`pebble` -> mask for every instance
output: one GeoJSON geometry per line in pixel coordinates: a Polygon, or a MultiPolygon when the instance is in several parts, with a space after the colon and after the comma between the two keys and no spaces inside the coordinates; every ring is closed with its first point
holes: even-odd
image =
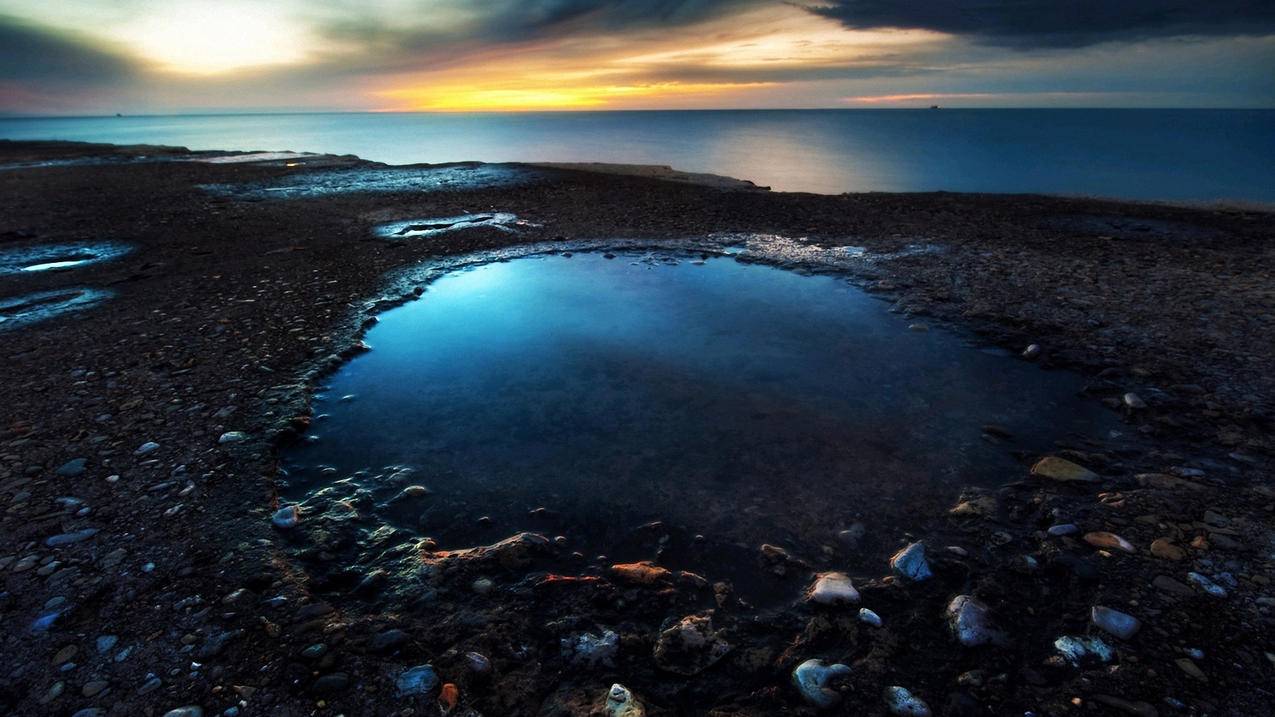
{"type": "Polygon", "coordinates": [[[1033,465],[1030,472],[1034,476],[1045,478],[1061,482],[1071,482],[1094,483],[1100,482],[1101,478],[1094,472],[1073,462],[1054,456],[1045,456],[1033,465]]]}
{"type": "Polygon", "coordinates": [[[104,680],[95,680],[87,683],[83,686],[82,691],[83,696],[88,697],[92,697],[102,692],[108,687],[109,683],[104,680]]]}
{"type": "Polygon", "coordinates": [[[155,442],[146,442],[137,448],[134,452],[134,456],[138,456],[138,457],[147,455],[159,449],[160,445],[155,442]]]}
{"type": "Polygon", "coordinates": [[[78,531],[51,536],[45,540],[45,545],[50,548],[68,545],[84,541],[96,535],[99,531],[95,528],[89,528],[78,531]]]}
{"type": "Polygon", "coordinates": [[[644,717],[645,711],[632,692],[619,683],[614,683],[608,691],[605,707],[608,717],[644,717]]]}
{"type": "Polygon", "coordinates": [[[867,608],[860,608],[858,615],[858,619],[862,622],[875,627],[880,627],[884,624],[882,618],[875,612],[867,608]]]}
{"type": "Polygon", "coordinates": [[[282,507],[272,515],[272,523],[277,527],[283,529],[289,529],[294,527],[299,524],[300,518],[300,510],[296,505],[282,507]]]}
{"type": "Polygon", "coordinates": [[[604,630],[601,635],[586,632],[569,637],[565,637],[560,640],[560,644],[563,655],[573,664],[587,667],[614,666],[614,659],[619,649],[619,636],[616,632],[609,630],[604,630]]]}
{"type": "Polygon", "coordinates": [[[1175,664],[1185,673],[1189,676],[1200,681],[1207,682],[1208,678],[1190,658],[1184,657],[1175,660],[1175,664]]]}
{"type": "Polygon", "coordinates": [[[814,584],[808,594],[808,600],[823,605],[853,604],[860,602],[860,595],[858,591],[853,585],[851,580],[845,573],[837,572],[826,572],[818,575],[814,584]]]}
{"type": "Polygon", "coordinates": [[[1136,552],[1134,546],[1122,537],[1113,533],[1104,531],[1096,531],[1094,532],[1086,533],[1083,538],[1089,544],[1100,549],[1117,550],[1127,553],[1132,553],[1136,552]]]}
{"type": "Polygon", "coordinates": [[[220,435],[218,439],[218,444],[223,445],[237,443],[245,441],[249,438],[246,433],[239,431],[229,431],[220,435]]]}
{"type": "Polygon", "coordinates": [[[1148,406],[1143,399],[1135,393],[1131,392],[1128,392],[1123,395],[1122,400],[1123,404],[1129,409],[1136,410],[1144,409],[1148,406]]]}
{"type": "Polygon", "coordinates": [[[1043,348],[1038,344],[1029,344],[1021,354],[1024,359],[1030,360],[1034,360],[1042,354],[1043,348]]]}
{"type": "Polygon", "coordinates": [[[837,704],[843,698],[839,692],[826,686],[833,678],[852,674],[850,667],[840,663],[829,665],[818,659],[810,659],[797,666],[792,673],[793,683],[807,702],[816,707],[823,709],[829,708],[837,704]]]}
{"type": "Polygon", "coordinates": [[[466,663],[470,670],[479,675],[485,675],[491,672],[492,665],[489,659],[481,653],[475,652],[469,652],[465,654],[466,663]]]}
{"type": "Polygon", "coordinates": [[[1224,598],[1228,595],[1227,590],[1223,587],[1207,577],[1197,572],[1189,572],[1187,575],[1188,580],[1196,585],[1213,597],[1224,598]]]}
{"type": "Polygon", "coordinates": [[[162,680],[158,677],[151,674],[137,690],[137,695],[145,695],[159,688],[162,684],[162,680]]]}
{"type": "Polygon", "coordinates": [[[1128,640],[1139,631],[1141,624],[1140,620],[1126,613],[1104,606],[1093,606],[1091,613],[1091,621],[1097,627],[1110,634],[1123,640],[1128,640]]]}
{"type": "Polygon", "coordinates": [[[1158,538],[1151,543],[1150,548],[1150,553],[1154,556],[1163,559],[1175,561],[1180,561],[1186,557],[1185,550],[1175,544],[1167,538],[1158,538]]]}
{"type": "Polygon", "coordinates": [[[891,714],[901,717],[930,717],[932,713],[928,705],[905,688],[898,686],[889,686],[884,691],[884,699],[891,714]]]}
{"type": "Polygon", "coordinates": [[[337,672],[319,677],[311,686],[311,691],[320,695],[331,695],[342,691],[346,689],[350,683],[350,679],[348,674],[341,672],[337,672]]]}
{"type": "Polygon", "coordinates": [[[654,652],[654,663],[663,670],[686,676],[691,676],[699,673],[721,660],[733,647],[714,629],[708,616],[692,615],[683,618],[677,624],[662,632],[657,641],[654,652]]]}
{"type": "Polygon", "coordinates": [[[915,542],[910,544],[895,554],[890,560],[890,567],[896,575],[915,582],[923,581],[930,578],[933,574],[926,558],[924,543],[915,542]]]}
{"type": "Polygon", "coordinates": [[[1074,666],[1078,666],[1084,658],[1091,657],[1102,663],[1110,662],[1114,655],[1114,651],[1101,638],[1082,636],[1061,636],[1055,640],[1054,647],[1066,660],[1074,666]]]}
{"type": "Polygon", "coordinates": [[[57,469],[56,474],[65,477],[76,477],[84,473],[86,469],[87,458],[75,458],[65,463],[57,469]]]}
{"type": "Polygon", "coordinates": [[[425,664],[408,668],[398,675],[395,681],[399,696],[429,695],[439,684],[440,680],[432,665],[425,664]]]}
{"type": "Polygon", "coordinates": [[[176,708],[165,713],[162,717],[203,717],[203,711],[201,707],[192,705],[176,708]]]}
{"type": "Polygon", "coordinates": [[[1073,524],[1068,523],[1066,524],[1058,524],[1050,527],[1046,532],[1051,536],[1058,537],[1070,535],[1079,532],[1079,528],[1073,524]]]}
{"type": "Polygon", "coordinates": [[[408,641],[409,637],[407,633],[400,629],[389,629],[373,636],[368,643],[371,651],[379,653],[386,652],[395,649],[408,641]]]}
{"type": "Polygon", "coordinates": [[[992,627],[989,608],[971,595],[957,595],[948,605],[946,611],[950,629],[960,644],[967,647],[974,647],[1000,640],[1001,634],[992,627]]]}

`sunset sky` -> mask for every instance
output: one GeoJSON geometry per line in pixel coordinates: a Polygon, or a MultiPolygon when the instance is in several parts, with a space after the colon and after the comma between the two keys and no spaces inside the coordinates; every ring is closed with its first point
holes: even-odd
{"type": "Polygon", "coordinates": [[[681,108],[961,106],[1275,106],[1275,2],[1264,0],[1193,1],[1053,0],[890,2],[883,0],[359,0],[247,2],[242,0],[0,0],[0,114],[71,114],[318,110],[559,110],[681,108]]]}

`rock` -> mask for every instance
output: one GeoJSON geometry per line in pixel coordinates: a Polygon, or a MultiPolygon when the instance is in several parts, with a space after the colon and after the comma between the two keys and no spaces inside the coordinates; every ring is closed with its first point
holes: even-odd
{"type": "Polygon", "coordinates": [[[836,539],[845,547],[849,550],[857,550],[861,541],[866,536],[866,526],[861,522],[856,522],[846,529],[839,531],[836,535],[836,539]]]}
{"type": "Polygon", "coordinates": [[[842,697],[839,692],[827,686],[833,678],[849,676],[852,670],[844,664],[827,665],[820,659],[810,659],[797,666],[792,673],[793,683],[806,701],[817,708],[826,709],[834,706],[839,703],[842,697]]]}
{"type": "Polygon", "coordinates": [[[1187,575],[1188,580],[1198,586],[1206,593],[1214,597],[1225,598],[1228,594],[1226,589],[1209,578],[1199,573],[1193,572],[1189,572],[1187,575]]]}
{"type": "Polygon", "coordinates": [[[94,680],[88,682],[83,686],[82,691],[83,696],[88,697],[93,697],[106,690],[109,684],[106,680],[94,680]]]}
{"type": "Polygon", "coordinates": [[[1153,580],[1152,585],[1163,592],[1184,597],[1194,594],[1190,587],[1166,575],[1160,575],[1153,580]]]}
{"type": "Polygon", "coordinates": [[[327,696],[337,694],[343,691],[349,686],[350,678],[348,674],[343,672],[336,672],[330,674],[324,675],[315,680],[310,689],[315,694],[323,696],[327,696]]]}
{"type": "Polygon", "coordinates": [[[240,431],[229,431],[220,435],[218,439],[218,444],[223,445],[243,442],[247,440],[249,436],[245,433],[240,431]]]}
{"type": "Polygon", "coordinates": [[[633,563],[617,564],[611,566],[610,573],[620,581],[638,585],[650,585],[671,580],[672,574],[669,570],[655,565],[649,561],[642,561],[633,563]]]}
{"type": "Polygon", "coordinates": [[[118,637],[114,635],[102,635],[97,638],[95,642],[96,649],[99,654],[105,654],[111,651],[118,642],[118,637]]]}
{"type": "Polygon", "coordinates": [[[995,515],[998,505],[995,497],[984,495],[961,500],[958,504],[949,511],[950,515],[959,516],[983,517],[995,515]]]}
{"type": "Polygon", "coordinates": [[[176,708],[165,713],[162,717],[203,717],[203,711],[200,706],[185,706],[176,708]]]}
{"type": "Polygon", "coordinates": [[[1101,481],[1100,476],[1086,468],[1065,459],[1054,456],[1047,456],[1040,459],[1031,469],[1031,474],[1035,476],[1062,482],[1096,483],[1101,481]]]}
{"type": "Polygon", "coordinates": [[[676,624],[660,634],[654,650],[654,659],[657,666],[666,671],[686,676],[695,675],[715,664],[730,651],[732,646],[712,628],[711,619],[706,616],[693,615],[685,617],[676,624]]]}
{"type": "Polygon", "coordinates": [[[488,595],[494,588],[494,582],[489,578],[482,577],[475,579],[471,585],[471,589],[476,593],[480,595],[488,595]]]}
{"type": "Polygon", "coordinates": [[[899,717],[931,717],[931,711],[926,703],[913,695],[909,690],[899,686],[890,686],[885,689],[883,697],[890,713],[899,717]]]}
{"type": "Polygon", "coordinates": [[[1204,682],[1208,682],[1208,678],[1190,658],[1184,657],[1175,660],[1175,664],[1186,674],[1194,679],[1204,682]]]}
{"type": "Polygon", "coordinates": [[[825,605],[852,604],[858,603],[860,599],[860,594],[846,574],[839,572],[826,572],[818,575],[815,582],[808,592],[808,600],[812,602],[825,605]]]}
{"type": "Polygon", "coordinates": [[[86,469],[87,458],[75,458],[65,463],[56,470],[56,475],[64,477],[76,477],[84,473],[86,469]]]}
{"type": "Polygon", "coordinates": [[[395,685],[399,696],[404,697],[431,694],[439,685],[439,678],[432,665],[424,664],[406,669],[395,678],[395,685]]]}
{"type": "Polygon", "coordinates": [[[95,528],[87,528],[75,532],[56,535],[50,537],[45,540],[45,545],[50,548],[63,546],[81,542],[95,536],[99,531],[95,528]]]}
{"type": "Polygon", "coordinates": [[[1185,550],[1174,544],[1169,538],[1158,538],[1151,543],[1150,548],[1150,553],[1155,557],[1167,560],[1180,561],[1186,557],[1185,550]]]}
{"type": "Polygon", "coordinates": [[[1127,640],[1137,633],[1141,626],[1140,620],[1123,612],[1104,606],[1093,606],[1091,613],[1091,620],[1094,625],[1108,633],[1123,640],[1127,640]]]}
{"type": "Polygon", "coordinates": [[[471,651],[466,653],[465,658],[466,664],[471,671],[478,675],[486,675],[490,673],[492,669],[492,665],[489,659],[484,655],[480,653],[471,651]]]}
{"type": "Polygon", "coordinates": [[[858,619],[864,623],[876,627],[880,627],[884,624],[882,618],[875,612],[867,608],[860,608],[858,615],[858,619]]]}
{"type": "Polygon", "coordinates": [[[1118,550],[1127,553],[1132,553],[1136,552],[1134,546],[1122,537],[1113,533],[1102,531],[1086,533],[1082,538],[1089,544],[1097,548],[1111,550],[1118,550]]]}
{"type": "Polygon", "coordinates": [[[582,633],[569,637],[565,637],[560,640],[562,654],[571,664],[592,668],[600,666],[614,667],[614,659],[619,649],[619,637],[616,632],[609,630],[604,630],[601,635],[590,633],[582,633]]]}
{"type": "Polygon", "coordinates": [[[957,595],[948,605],[945,613],[952,633],[960,644],[967,647],[975,647],[1003,640],[1003,635],[991,625],[990,609],[971,595],[957,595]]]}
{"type": "Polygon", "coordinates": [[[644,717],[645,713],[643,706],[638,701],[632,692],[619,683],[614,683],[609,690],[605,702],[605,711],[608,717],[644,717]]]}
{"type": "Polygon", "coordinates": [[[1125,407],[1132,410],[1138,410],[1145,409],[1147,406],[1146,402],[1139,396],[1135,393],[1131,392],[1127,392],[1122,397],[1122,401],[1125,407]]]}
{"type": "Polygon", "coordinates": [[[1074,666],[1079,666],[1081,662],[1090,659],[1103,663],[1110,662],[1114,655],[1114,651],[1101,638],[1082,636],[1061,636],[1055,640],[1054,646],[1064,659],[1074,666]]]}
{"type": "Polygon", "coordinates": [[[926,558],[924,543],[914,542],[897,552],[890,560],[890,565],[893,572],[900,577],[916,582],[923,581],[932,577],[933,573],[926,558]]]}
{"type": "Polygon", "coordinates": [[[1158,717],[1158,710],[1152,705],[1143,701],[1132,702],[1114,696],[1102,694],[1095,694],[1090,697],[1091,701],[1099,703],[1138,717],[1158,717]]]}
{"type": "Polygon", "coordinates": [[[537,555],[551,552],[551,543],[547,537],[536,533],[522,532],[490,545],[447,551],[435,551],[422,554],[422,562],[440,568],[445,568],[458,563],[475,566],[487,564],[495,565],[508,570],[522,568],[532,563],[537,555]]]}
{"type": "Polygon", "coordinates": [[[368,647],[372,652],[379,653],[389,652],[408,642],[410,636],[403,630],[394,628],[378,633],[371,638],[368,643],[368,647]]]}
{"type": "Polygon", "coordinates": [[[290,529],[295,527],[300,523],[301,514],[298,506],[294,505],[290,505],[278,509],[272,516],[272,524],[281,529],[290,529]]]}
{"type": "Polygon", "coordinates": [[[1029,344],[1024,350],[1021,355],[1024,359],[1033,360],[1039,358],[1043,351],[1043,348],[1038,344],[1029,344]]]}

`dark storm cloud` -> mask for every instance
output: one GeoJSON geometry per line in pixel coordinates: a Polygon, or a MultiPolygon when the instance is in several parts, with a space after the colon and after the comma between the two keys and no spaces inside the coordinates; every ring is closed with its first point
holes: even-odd
{"type": "Polygon", "coordinates": [[[117,83],[133,78],[140,71],[134,62],[120,55],[59,33],[29,25],[7,16],[0,15],[0,82],[49,85],[76,85],[85,86],[117,83]]]}
{"type": "Polygon", "coordinates": [[[833,0],[807,8],[819,15],[837,20],[847,27],[858,29],[894,28],[921,29],[974,37],[985,43],[1022,48],[1074,48],[1112,41],[1128,41],[1179,36],[1265,35],[1275,33],[1275,0],[1072,0],[928,0],[921,2],[901,2],[894,0],[833,0]]]}

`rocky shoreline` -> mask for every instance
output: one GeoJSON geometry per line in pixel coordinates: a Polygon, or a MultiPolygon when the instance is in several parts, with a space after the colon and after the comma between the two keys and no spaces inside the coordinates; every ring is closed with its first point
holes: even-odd
{"type": "MultiPolygon", "coordinates": [[[[132,251],[109,261],[0,276],[0,300],[89,287],[111,293],[94,307],[18,327],[22,304],[0,308],[5,404],[0,409],[0,495],[4,499],[0,610],[8,626],[0,668],[0,708],[15,714],[243,714],[927,714],[1268,714],[1275,710],[1275,603],[1271,415],[1275,392],[1275,227],[1270,214],[1248,208],[1194,208],[1055,197],[936,194],[805,195],[555,167],[507,165],[390,168],[344,156],[286,155],[222,162],[174,148],[0,142],[0,251],[43,245],[128,245],[132,251]],[[1089,376],[1086,394],[1119,413],[1140,443],[1061,445],[1049,455],[1021,455],[1022,473],[919,518],[917,535],[858,535],[852,520],[829,533],[827,550],[812,556],[756,545],[758,564],[810,597],[774,610],[748,606],[727,581],[657,562],[665,525],[634,526],[635,540],[650,541],[652,562],[579,567],[545,529],[461,552],[422,551],[419,594],[385,611],[380,587],[320,566],[329,532],[307,522],[276,527],[277,448],[305,431],[317,381],[352,352],[375,314],[419,294],[421,263],[530,245],[559,250],[617,239],[668,247],[709,235],[771,236],[769,262],[805,269],[825,255],[866,257],[839,267],[915,322],[951,326],[1042,364],[1089,376]],[[428,242],[376,238],[373,226],[423,217],[484,217],[510,213],[519,224],[472,220],[426,227],[428,242]],[[879,564],[871,574],[844,573],[848,554],[879,564]]],[[[1013,441],[986,426],[988,440],[1013,441]]]]}

